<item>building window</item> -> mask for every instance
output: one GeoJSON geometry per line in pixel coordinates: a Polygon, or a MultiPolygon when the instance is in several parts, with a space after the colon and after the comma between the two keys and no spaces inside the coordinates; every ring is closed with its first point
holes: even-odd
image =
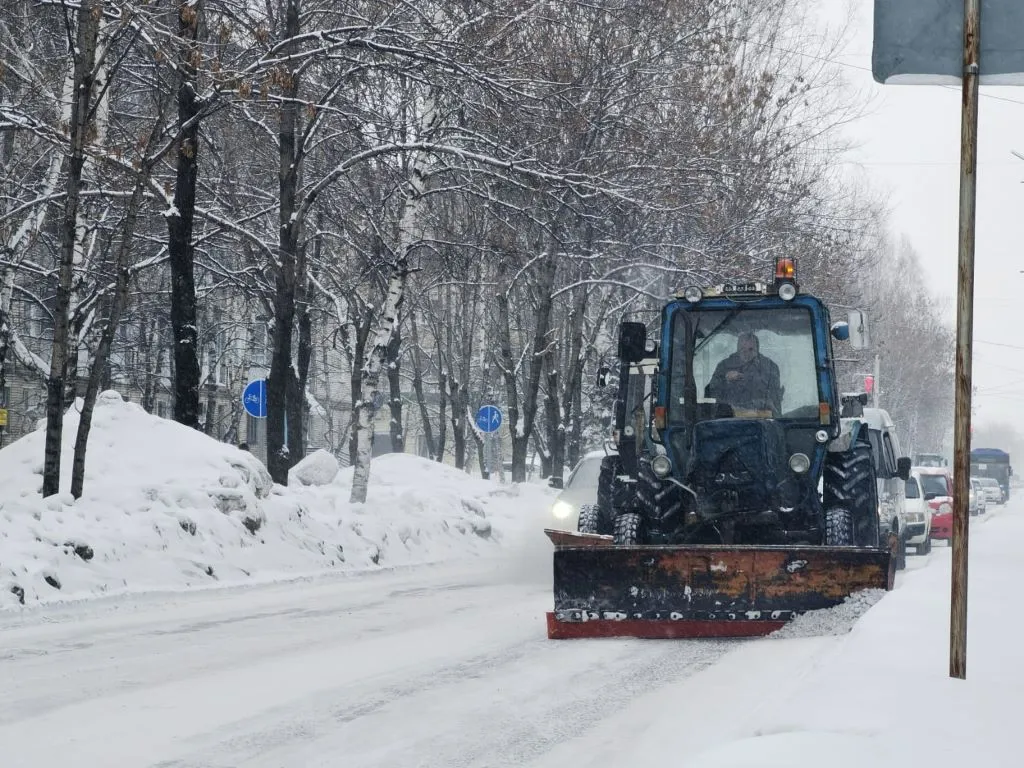
{"type": "Polygon", "coordinates": [[[252,321],[250,328],[250,364],[257,366],[265,366],[267,359],[268,337],[268,330],[267,326],[268,318],[261,316],[256,316],[252,321]]]}

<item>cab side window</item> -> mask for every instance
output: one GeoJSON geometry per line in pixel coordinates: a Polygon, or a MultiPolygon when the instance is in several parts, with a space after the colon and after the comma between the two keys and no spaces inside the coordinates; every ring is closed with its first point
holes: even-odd
{"type": "Polygon", "coordinates": [[[885,472],[885,476],[890,478],[895,477],[897,472],[896,457],[889,433],[883,434],[883,457],[885,472]]]}

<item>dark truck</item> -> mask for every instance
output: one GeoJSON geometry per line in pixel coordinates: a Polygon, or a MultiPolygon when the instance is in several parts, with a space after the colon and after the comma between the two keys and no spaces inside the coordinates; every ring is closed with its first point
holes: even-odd
{"type": "Polygon", "coordinates": [[[1013,473],[1010,463],[1010,457],[1008,453],[999,449],[987,448],[978,448],[971,451],[970,455],[971,477],[986,477],[995,479],[1002,490],[1004,502],[1008,500],[1010,495],[1010,489],[1009,480],[1013,473]]]}

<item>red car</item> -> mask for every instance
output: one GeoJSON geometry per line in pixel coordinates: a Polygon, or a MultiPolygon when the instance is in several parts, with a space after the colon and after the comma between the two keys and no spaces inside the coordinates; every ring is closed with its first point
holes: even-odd
{"type": "Polygon", "coordinates": [[[952,536],[953,498],[952,479],[948,469],[937,467],[921,467],[915,468],[920,480],[921,490],[932,513],[930,538],[934,540],[950,540],[952,536]]]}

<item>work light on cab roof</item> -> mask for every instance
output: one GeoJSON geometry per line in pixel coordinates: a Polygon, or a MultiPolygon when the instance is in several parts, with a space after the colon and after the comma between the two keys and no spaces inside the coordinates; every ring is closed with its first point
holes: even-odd
{"type": "Polygon", "coordinates": [[[776,257],[774,277],[774,282],[770,286],[759,281],[723,283],[713,287],[704,288],[694,285],[688,286],[675,294],[675,299],[682,299],[692,304],[696,304],[706,297],[766,296],[773,293],[785,301],[790,301],[795,298],[798,292],[796,261],[794,257],[776,257]]]}

